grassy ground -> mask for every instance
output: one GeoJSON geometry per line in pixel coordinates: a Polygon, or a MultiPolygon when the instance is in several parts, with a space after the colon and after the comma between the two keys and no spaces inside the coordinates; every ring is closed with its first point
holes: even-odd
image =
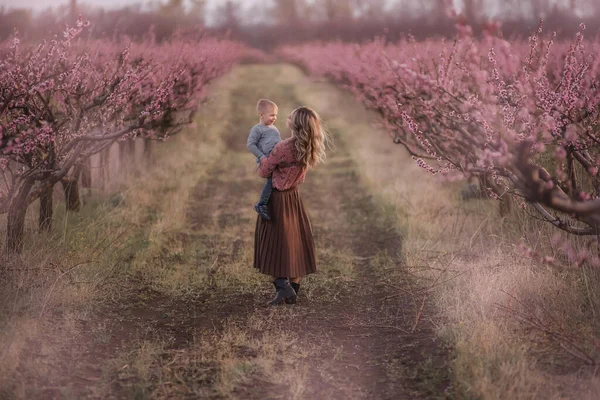
{"type": "MultiPolygon", "coordinates": [[[[35,212],[28,217],[29,241],[22,263],[43,269],[26,277],[18,267],[7,281],[2,318],[6,323],[0,343],[4,349],[0,387],[5,397],[120,398],[162,398],[185,397],[220,398],[323,398],[422,397],[441,396],[448,382],[443,349],[428,323],[413,324],[417,310],[387,284],[387,268],[401,268],[402,235],[393,213],[366,190],[341,129],[331,124],[337,145],[326,166],[311,172],[301,191],[313,223],[320,273],[303,281],[298,306],[268,308],[264,305],[274,293],[270,281],[251,269],[255,215],[252,208],[263,182],[256,174],[252,155],[244,148],[248,130],[258,120],[253,108],[259,96],[277,100],[282,118],[306,100],[300,97],[299,72],[288,66],[247,66],[238,68],[212,88],[213,100],[199,117],[196,128],[167,142],[157,153],[156,166],[124,183],[116,193],[92,199],[79,214],[62,215],[59,208],[53,233],[44,237],[35,234],[35,212]],[[440,360],[438,374],[418,373],[435,360],[440,360]]],[[[397,285],[407,288],[413,283],[397,281],[397,285]]]]}
{"type": "Polygon", "coordinates": [[[351,98],[331,89],[331,85],[325,82],[315,82],[306,88],[306,102],[326,111],[327,121],[338,123],[348,139],[351,157],[358,163],[369,189],[381,196],[383,203],[392,209],[403,231],[406,268],[399,276],[391,275],[392,281],[405,278],[407,274],[425,281],[425,288],[415,293],[424,304],[430,304],[437,313],[435,320],[438,334],[453,346],[453,370],[456,396],[460,398],[513,399],[562,398],[597,398],[600,388],[597,366],[600,361],[599,333],[600,283],[598,270],[571,266],[563,257],[557,266],[541,265],[536,260],[524,256],[517,246],[521,243],[535,250],[559,257],[551,243],[556,231],[547,224],[537,222],[517,208],[501,218],[498,203],[487,200],[461,201],[457,185],[442,184],[421,171],[400,148],[394,146],[384,133],[367,131],[363,124],[367,119],[376,120],[375,116],[359,109],[351,98]]]}
{"type": "Polygon", "coordinates": [[[55,227],[49,235],[35,234],[35,209],[28,217],[28,241],[23,259],[5,268],[0,290],[0,398],[407,398],[593,398],[600,386],[592,371],[562,348],[566,341],[537,331],[502,307],[533,313],[552,328],[580,338],[584,351],[593,351],[596,327],[589,323],[598,308],[598,294],[591,271],[558,270],[534,265],[511,247],[518,236],[533,244],[547,233],[532,235],[515,214],[511,219],[498,219],[495,206],[486,201],[461,203],[454,187],[443,186],[417,168],[385,134],[370,125],[375,118],[343,92],[326,83],[308,80],[296,69],[287,65],[249,66],[239,67],[211,87],[212,101],[202,110],[196,127],[156,148],[154,165],[102,195],[94,195],[79,214],[65,214],[58,204],[55,227]],[[253,156],[244,148],[249,129],[257,120],[253,107],[261,96],[278,102],[282,137],[289,135],[281,122],[297,105],[310,105],[322,114],[337,143],[326,164],[310,172],[300,190],[315,232],[319,272],[303,281],[297,306],[264,307],[273,294],[271,282],[252,269],[255,214],[252,207],[264,182],[256,175],[253,156]],[[451,353],[439,338],[451,345],[451,353]]]}

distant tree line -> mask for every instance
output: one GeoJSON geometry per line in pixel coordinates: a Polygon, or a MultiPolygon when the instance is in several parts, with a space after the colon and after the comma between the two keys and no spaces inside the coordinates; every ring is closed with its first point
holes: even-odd
{"type": "Polygon", "coordinates": [[[464,0],[460,15],[453,14],[450,8],[451,0],[397,0],[390,5],[384,0],[274,0],[268,7],[261,3],[248,10],[247,3],[240,0],[228,0],[218,8],[207,26],[206,0],[173,0],[152,2],[150,9],[139,6],[131,6],[116,10],[85,9],[77,4],[77,0],[70,0],[70,5],[36,15],[27,10],[0,8],[0,40],[10,36],[15,28],[21,33],[21,37],[40,38],[55,30],[56,25],[76,18],[77,13],[83,12],[93,25],[90,34],[96,37],[122,35],[138,38],[146,34],[151,26],[158,40],[172,36],[174,32],[203,31],[216,34],[226,34],[260,48],[267,49],[283,44],[319,39],[325,40],[362,41],[384,35],[392,41],[409,33],[418,39],[438,35],[451,37],[455,34],[457,22],[470,25],[476,34],[490,27],[491,18],[500,23],[500,33],[505,36],[528,36],[542,18],[547,30],[557,30],[559,36],[572,36],[581,22],[586,22],[588,35],[600,31],[600,0],[505,0],[501,2],[493,0],[464,0]]]}

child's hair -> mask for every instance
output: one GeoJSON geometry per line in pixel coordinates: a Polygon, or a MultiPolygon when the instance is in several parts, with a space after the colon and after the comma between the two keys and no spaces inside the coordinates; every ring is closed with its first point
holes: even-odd
{"type": "Polygon", "coordinates": [[[295,146],[298,159],[305,165],[309,167],[313,167],[320,163],[324,162],[326,157],[326,148],[330,143],[329,133],[323,129],[321,120],[318,114],[313,110],[307,107],[300,107],[291,112],[291,128],[296,138],[295,146]]]}
{"type": "Polygon", "coordinates": [[[277,106],[273,101],[266,99],[260,99],[257,104],[256,108],[257,112],[261,113],[265,113],[272,109],[277,108],[277,106]]]}

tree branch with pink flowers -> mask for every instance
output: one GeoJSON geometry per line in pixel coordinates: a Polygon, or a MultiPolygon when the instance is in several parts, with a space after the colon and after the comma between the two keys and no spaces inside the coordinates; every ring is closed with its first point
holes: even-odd
{"type": "Polygon", "coordinates": [[[409,38],[393,44],[381,39],[362,45],[337,43],[314,43],[280,49],[280,54],[304,67],[314,74],[324,76],[351,91],[367,106],[377,111],[395,143],[403,145],[418,164],[429,172],[451,178],[458,177],[477,177],[483,189],[495,198],[516,197],[531,203],[541,217],[560,229],[576,235],[594,235],[599,233],[600,211],[600,181],[597,174],[600,163],[600,42],[584,40],[584,25],[572,42],[555,42],[555,35],[544,35],[541,26],[527,41],[509,42],[490,33],[476,39],[468,29],[458,29],[457,38],[452,42],[434,39],[417,42],[409,38]]]}
{"type": "Polygon", "coordinates": [[[17,36],[0,46],[0,167],[4,190],[0,195],[0,213],[8,212],[8,223],[6,249],[10,252],[18,252],[22,249],[24,216],[28,205],[41,196],[50,193],[54,184],[71,174],[92,155],[106,148],[116,141],[130,140],[137,137],[165,139],[191,123],[198,108],[206,94],[206,86],[210,81],[226,72],[243,54],[243,47],[235,42],[206,38],[192,41],[177,37],[159,44],[150,38],[142,42],[125,45],[111,40],[82,40],[81,34],[88,24],[80,18],[76,26],[65,30],[62,37],[55,36],[52,40],[23,46],[17,36]]]}

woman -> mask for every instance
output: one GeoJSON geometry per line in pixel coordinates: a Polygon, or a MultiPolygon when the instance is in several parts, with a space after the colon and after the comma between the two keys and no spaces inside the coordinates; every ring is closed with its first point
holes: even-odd
{"type": "Polygon", "coordinates": [[[293,132],[291,137],[278,143],[267,157],[262,158],[258,171],[260,176],[265,178],[272,174],[273,190],[268,206],[271,220],[265,220],[259,216],[256,223],[255,238],[254,266],[262,273],[272,276],[276,291],[276,295],[268,304],[295,303],[300,286],[300,278],[317,271],[313,237],[311,225],[298,191],[298,185],[304,182],[307,169],[315,166],[325,160],[325,146],[328,141],[328,134],[323,130],[320,118],[315,111],[307,107],[298,107],[287,117],[286,126],[293,132]]]}

